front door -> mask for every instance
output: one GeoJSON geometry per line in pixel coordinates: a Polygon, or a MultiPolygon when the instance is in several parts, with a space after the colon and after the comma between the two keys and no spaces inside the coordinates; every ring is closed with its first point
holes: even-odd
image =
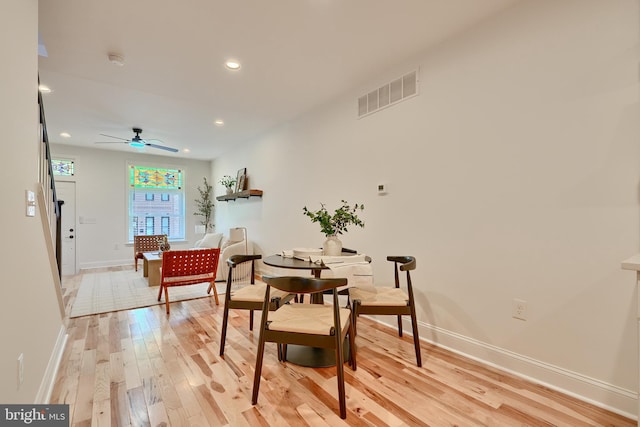
{"type": "Polygon", "coordinates": [[[74,275],[77,273],[76,266],[76,243],[77,239],[76,226],[75,189],[75,182],[56,181],[56,195],[58,200],[63,202],[61,209],[61,269],[62,275],[74,275]]]}

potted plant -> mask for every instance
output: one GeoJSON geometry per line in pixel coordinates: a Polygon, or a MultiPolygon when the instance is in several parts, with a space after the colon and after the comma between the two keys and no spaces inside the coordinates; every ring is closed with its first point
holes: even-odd
{"type": "Polygon", "coordinates": [[[200,195],[199,199],[195,199],[196,205],[196,211],[193,215],[202,216],[201,224],[205,226],[205,233],[210,231],[213,227],[211,223],[211,218],[214,205],[212,201],[212,187],[207,181],[206,177],[204,177],[204,188],[199,187],[198,185],[197,189],[200,195]]]}
{"type": "Polygon", "coordinates": [[[226,187],[226,193],[228,194],[232,194],[233,192],[233,188],[236,183],[236,179],[228,175],[224,175],[220,180],[219,183],[226,187]]]}
{"type": "Polygon", "coordinates": [[[322,233],[328,238],[324,243],[323,248],[324,255],[334,256],[342,254],[342,243],[336,236],[347,232],[347,227],[351,225],[364,227],[364,222],[357,216],[357,212],[364,210],[364,205],[356,203],[352,208],[347,201],[342,200],[342,205],[331,214],[327,210],[325,205],[321,202],[321,208],[316,211],[310,211],[307,207],[303,207],[303,213],[310,218],[312,222],[317,222],[320,224],[322,233]]]}

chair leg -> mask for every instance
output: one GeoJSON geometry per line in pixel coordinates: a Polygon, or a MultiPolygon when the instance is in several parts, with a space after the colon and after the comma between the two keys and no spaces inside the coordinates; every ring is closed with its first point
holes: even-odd
{"type": "Polygon", "coordinates": [[[402,316],[400,315],[397,316],[398,326],[398,332],[400,337],[404,336],[403,335],[402,318],[402,316]]]}
{"type": "Polygon", "coordinates": [[[422,363],[420,343],[418,331],[417,319],[416,316],[415,307],[412,303],[410,309],[411,313],[411,317],[413,337],[416,356],[417,366],[422,368],[422,363]]]}
{"type": "Polygon", "coordinates": [[[214,281],[212,281],[211,283],[210,281],[209,291],[208,289],[207,294],[209,293],[211,288],[212,288],[214,292],[214,296],[216,304],[217,305],[219,305],[219,298],[216,286],[214,281]]]}
{"type": "Polygon", "coordinates": [[[165,296],[166,310],[166,314],[169,315],[170,313],[169,299],[168,292],[168,286],[165,286],[164,289],[165,296]]]}
{"type": "Polygon", "coordinates": [[[349,337],[349,343],[350,347],[349,352],[350,364],[353,371],[357,371],[357,363],[356,356],[355,339],[354,332],[355,324],[353,316],[352,316],[350,324],[348,333],[349,337]]]}
{"type": "Polygon", "coordinates": [[[158,299],[156,300],[161,301],[161,299],[163,291],[164,286],[161,282],[159,289],[158,298],[158,299]]]}
{"type": "Polygon", "coordinates": [[[338,388],[340,415],[341,419],[346,419],[346,397],[344,381],[344,363],[342,337],[342,333],[336,333],[336,364],[338,388]]]}
{"type": "Polygon", "coordinates": [[[249,327],[250,331],[253,331],[254,317],[254,310],[250,310],[250,323],[249,327]]]}
{"type": "Polygon", "coordinates": [[[138,258],[136,257],[134,257],[134,261],[135,269],[136,273],[138,270],[138,258]]]}
{"type": "Polygon", "coordinates": [[[225,296],[225,304],[223,316],[223,322],[221,334],[220,348],[219,355],[222,356],[224,355],[225,344],[226,340],[226,334],[228,323],[229,307],[229,303],[228,298],[229,297],[225,296]]]}
{"type": "Polygon", "coordinates": [[[263,330],[261,330],[257,351],[256,365],[255,368],[253,389],[252,396],[252,405],[255,405],[257,402],[261,377],[261,373],[263,361],[265,342],[263,334],[263,330]]]}
{"type": "Polygon", "coordinates": [[[358,310],[360,305],[360,301],[359,300],[355,300],[353,301],[352,302],[352,314],[351,312],[352,319],[352,323],[354,339],[357,335],[357,324],[358,310]]]}

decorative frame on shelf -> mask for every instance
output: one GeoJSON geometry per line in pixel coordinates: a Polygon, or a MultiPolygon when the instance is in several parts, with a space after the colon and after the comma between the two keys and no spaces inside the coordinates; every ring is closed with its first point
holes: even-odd
{"type": "Polygon", "coordinates": [[[246,176],[246,167],[238,170],[237,174],[236,181],[235,193],[239,193],[243,191],[245,186],[246,176]]]}

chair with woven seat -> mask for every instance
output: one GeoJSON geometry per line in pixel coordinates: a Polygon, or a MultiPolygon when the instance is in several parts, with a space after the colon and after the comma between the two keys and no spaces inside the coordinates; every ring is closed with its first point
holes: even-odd
{"type": "Polygon", "coordinates": [[[410,271],[416,269],[416,261],[414,257],[408,256],[388,256],[387,260],[394,263],[394,269],[395,287],[380,287],[376,286],[366,287],[354,287],[349,289],[349,295],[352,306],[355,333],[357,334],[357,319],[360,314],[383,315],[397,315],[399,337],[403,336],[402,315],[409,315],[411,319],[414,344],[417,364],[418,368],[422,366],[421,354],[414,299],[410,271]],[[400,286],[400,271],[406,271],[406,293],[400,286]]]}
{"type": "Polygon", "coordinates": [[[138,235],[134,236],[134,243],[133,247],[134,255],[134,260],[135,272],[138,268],[138,260],[143,258],[143,252],[150,252],[159,251],[159,247],[160,241],[167,238],[167,234],[162,234],[160,235],[138,235]]]}
{"type": "MultiPolygon", "coordinates": [[[[267,283],[262,282],[256,283],[255,272],[255,261],[261,259],[262,255],[232,255],[227,261],[228,267],[227,282],[224,306],[223,323],[221,333],[220,352],[220,356],[224,355],[227,328],[230,309],[242,309],[250,311],[249,329],[253,331],[253,312],[256,310],[262,310],[267,283]]],[[[271,292],[269,303],[269,310],[275,310],[285,303],[292,299],[293,295],[283,291],[273,288],[271,292]]]]}
{"type": "Polygon", "coordinates": [[[216,272],[220,254],[220,248],[210,248],[206,249],[174,250],[162,252],[162,257],[161,280],[158,297],[158,301],[161,301],[163,290],[165,295],[166,313],[170,313],[170,304],[168,292],[168,287],[182,286],[203,283],[210,283],[207,292],[208,295],[213,288],[216,305],[219,304],[218,294],[215,285],[216,272]]]}
{"type": "Polygon", "coordinates": [[[292,344],[313,347],[335,349],[340,418],[346,418],[346,403],[345,399],[343,342],[348,334],[349,338],[349,363],[355,372],[356,366],[353,326],[350,309],[339,307],[337,288],[347,285],[347,279],[343,278],[271,277],[262,278],[267,284],[263,304],[252,397],[252,404],[257,404],[263,362],[265,343],[272,342],[285,345],[292,344]],[[320,293],[332,289],[333,304],[284,304],[274,311],[269,311],[272,289],[278,289],[291,294],[320,293]]]}

